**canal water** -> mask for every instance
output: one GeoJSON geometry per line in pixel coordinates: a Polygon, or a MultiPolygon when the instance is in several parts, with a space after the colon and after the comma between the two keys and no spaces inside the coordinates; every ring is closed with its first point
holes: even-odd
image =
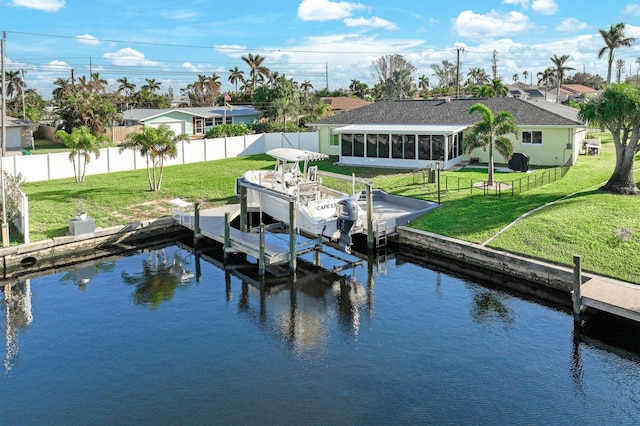
{"type": "Polygon", "coordinates": [[[221,270],[218,249],[197,257],[181,245],[171,245],[24,281],[4,287],[4,361],[0,384],[0,423],[4,425],[137,424],[292,424],[327,425],[331,424],[570,425],[637,424],[640,418],[640,357],[638,353],[575,331],[572,316],[564,309],[545,306],[500,289],[490,288],[407,261],[394,252],[373,262],[354,262],[354,258],[328,250],[321,260],[323,268],[336,271],[319,273],[310,253],[295,279],[267,276],[267,286],[261,287],[254,268],[241,264],[221,270]]]}

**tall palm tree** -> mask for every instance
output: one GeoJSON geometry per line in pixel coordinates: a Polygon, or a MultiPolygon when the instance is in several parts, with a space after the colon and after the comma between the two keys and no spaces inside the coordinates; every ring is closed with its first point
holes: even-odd
{"type": "Polygon", "coordinates": [[[305,101],[307,100],[308,96],[310,90],[313,89],[313,85],[309,80],[305,80],[304,82],[300,84],[300,89],[303,93],[305,101]]]}
{"type": "Polygon", "coordinates": [[[619,59],[617,60],[616,61],[616,81],[619,85],[620,84],[625,66],[625,62],[623,59],[619,59]]]}
{"type": "Polygon", "coordinates": [[[71,84],[70,79],[58,78],[53,83],[56,87],[53,89],[52,94],[53,98],[56,100],[62,99],[72,88],[71,84]]]}
{"type": "Polygon", "coordinates": [[[545,90],[545,101],[547,98],[547,91],[550,86],[553,85],[556,80],[556,75],[554,69],[550,67],[541,72],[538,72],[537,76],[539,81],[537,82],[538,86],[542,85],[545,90]]]}
{"type": "Polygon", "coordinates": [[[608,62],[607,81],[607,85],[611,85],[611,79],[612,67],[614,60],[614,50],[621,47],[630,47],[631,45],[636,39],[632,37],[625,37],[624,31],[625,27],[625,23],[619,23],[615,25],[610,25],[609,31],[603,30],[599,30],[605,44],[605,46],[600,49],[598,53],[598,58],[601,59],[604,54],[608,51],[608,62]]]}
{"type": "Polygon", "coordinates": [[[466,76],[471,80],[472,83],[477,85],[486,84],[490,82],[489,77],[485,70],[480,67],[473,68],[472,66],[466,76]]]}
{"type": "Polygon", "coordinates": [[[156,79],[153,79],[145,78],[146,84],[141,87],[141,90],[147,92],[151,93],[155,93],[156,91],[161,89],[161,83],[156,81],[156,79]]]}
{"type": "Polygon", "coordinates": [[[21,93],[23,85],[21,76],[21,72],[18,70],[13,71],[5,71],[6,91],[6,95],[8,98],[12,98],[14,94],[21,93]]]}
{"type": "Polygon", "coordinates": [[[213,104],[222,84],[220,81],[220,76],[215,73],[208,77],[206,83],[207,99],[208,103],[213,104]]]}
{"type": "Polygon", "coordinates": [[[254,55],[250,53],[246,56],[242,56],[241,58],[250,68],[249,76],[250,76],[252,83],[252,93],[255,92],[256,86],[259,81],[263,81],[269,77],[270,73],[269,69],[262,64],[266,58],[257,54],[258,55],[254,55]]]}
{"type": "Polygon", "coordinates": [[[116,82],[120,84],[118,87],[117,91],[118,93],[125,92],[125,95],[130,95],[135,91],[136,85],[128,80],[126,76],[122,78],[116,80],[116,82]]]}
{"type": "Polygon", "coordinates": [[[242,83],[244,80],[244,71],[240,70],[236,65],[234,68],[229,70],[230,74],[228,78],[228,80],[230,83],[235,85],[235,92],[238,92],[238,82],[242,83]]]}
{"type": "Polygon", "coordinates": [[[515,123],[514,118],[510,112],[502,111],[495,116],[490,108],[480,102],[472,106],[469,110],[470,114],[478,112],[483,118],[473,126],[468,134],[463,137],[463,149],[469,153],[477,148],[489,148],[489,155],[488,178],[487,185],[491,187],[494,183],[494,165],[493,152],[494,144],[496,149],[503,157],[507,161],[511,158],[514,148],[512,143],[505,135],[512,133],[517,137],[519,130],[515,123]]]}
{"type": "Polygon", "coordinates": [[[561,57],[557,57],[554,53],[554,57],[550,58],[555,67],[554,72],[555,70],[555,76],[557,81],[556,98],[556,102],[559,103],[561,98],[559,96],[560,92],[560,87],[562,84],[564,76],[566,71],[574,70],[574,68],[566,66],[565,63],[568,59],[570,55],[562,55],[561,57]]]}
{"type": "Polygon", "coordinates": [[[524,79],[524,83],[526,84],[528,76],[529,76],[529,72],[526,70],[522,72],[523,77],[524,79]]]}
{"type": "Polygon", "coordinates": [[[99,73],[91,73],[90,77],[90,81],[88,82],[88,86],[90,90],[94,91],[96,93],[100,93],[104,92],[108,83],[107,80],[100,78],[99,73]]]}

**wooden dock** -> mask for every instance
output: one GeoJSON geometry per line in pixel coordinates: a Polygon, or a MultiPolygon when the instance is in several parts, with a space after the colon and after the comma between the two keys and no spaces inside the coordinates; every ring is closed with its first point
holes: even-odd
{"type": "Polygon", "coordinates": [[[581,285],[581,305],[614,314],[635,321],[640,322],[640,285],[614,280],[603,277],[592,277],[581,285]]]}

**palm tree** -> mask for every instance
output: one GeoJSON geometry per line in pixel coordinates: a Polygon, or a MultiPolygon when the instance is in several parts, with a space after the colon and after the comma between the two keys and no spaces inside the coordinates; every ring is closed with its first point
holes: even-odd
{"type": "Polygon", "coordinates": [[[625,65],[625,61],[623,59],[619,59],[617,60],[616,61],[616,82],[620,85],[621,81],[625,65]]]}
{"type": "Polygon", "coordinates": [[[244,81],[244,71],[240,70],[236,65],[234,68],[229,70],[230,74],[228,78],[228,80],[230,83],[235,85],[235,92],[238,92],[238,83],[244,81]]]}
{"type": "Polygon", "coordinates": [[[108,84],[107,80],[100,78],[99,73],[92,73],[90,76],[90,80],[88,83],[88,87],[93,91],[96,93],[100,93],[105,91],[106,85],[108,84]]]}
{"type": "Polygon", "coordinates": [[[539,81],[537,82],[538,86],[542,85],[545,90],[545,101],[547,98],[547,88],[554,84],[556,77],[555,70],[549,67],[542,72],[538,72],[537,76],[539,81]]]}
{"type": "Polygon", "coordinates": [[[207,98],[209,103],[213,104],[217,95],[222,84],[220,81],[220,76],[214,73],[206,79],[206,90],[208,95],[207,98]]]}
{"type": "Polygon", "coordinates": [[[302,81],[304,82],[300,84],[300,89],[303,93],[305,102],[308,98],[308,95],[310,90],[313,89],[313,85],[309,80],[302,81]]]}
{"type": "Polygon", "coordinates": [[[252,83],[252,93],[254,93],[258,82],[264,80],[269,77],[270,73],[269,69],[262,64],[266,58],[262,56],[249,53],[247,56],[242,56],[241,58],[250,68],[249,76],[250,76],[252,83]]]}
{"type": "Polygon", "coordinates": [[[145,78],[146,84],[141,87],[141,90],[147,92],[151,93],[155,93],[156,91],[161,89],[161,83],[156,81],[157,80],[153,79],[145,78]]]}
{"type": "Polygon", "coordinates": [[[96,160],[100,155],[100,145],[104,142],[108,142],[109,138],[103,134],[95,137],[87,126],[81,126],[73,129],[70,135],[64,130],[58,130],[54,135],[62,140],[65,146],[70,149],[69,158],[73,165],[75,180],[78,183],[83,182],[86,170],[86,165],[90,162],[91,154],[94,154],[96,160]]]}
{"type": "Polygon", "coordinates": [[[52,90],[52,95],[55,100],[62,99],[72,88],[70,81],[70,79],[57,78],[53,84],[58,87],[52,90]]]}
{"type": "Polygon", "coordinates": [[[467,75],[473,84],[478,85],[486,84],[490,82],[489,78],[486,72],[483,68],[479,67],[473,68],[472,66],[467,74],[467,75]]]}
{"type": "Polygon", "coordinates": [[[130,133],[126,136],[126,140],[120,146],[120,152],[129,149],[136,151],[145,156],[146,161],[149,186],[151,191],[159,191],[161,187],[165,160],[168,158],[172,159],[177,157],[178,150],[177,145],[180,141],[190,142],[189,136],[184,133],[177,136],[168,126],[163,124],[156,128],[148,126],[144,126],[141,133],[135,132],[130,133]]]}
{"type": "Polygon", "coordinates": [[[124,78],[117,79],[116,82],[120,84],[117,90],[118,93],[123,92],[125,92],[125,95],[130,95],[135,91],[136,85],[128,80],[126,77],[122,77],[124,78]]]}
{"type": "Polygon", "coordinates": [[[555,67],[554,71],[557,82],[556,98],[556,102],[559,103],[560,101],[559,95],[560,93],[560,87],[562,84],[565,72],[575,69],[571,67],[565,66],[565,62],[569,59],[569,55],[562,55],[561,57],[557,57],[554,53],[554,57],[550,58],[555,67]]]}
{"type": "Polygon", "coordinates": [[[427,90],[428,90],[430,83],[428,77],[427,78],[424,74],[419,77],[419,79],[418,88],[423,92],[427,90]]]}
{"type": "Polygon", "coordinates": [[[469,110],[470,115],[478,111],[482,116],[482,120],[476,123],[468,134],[463,137],[463,149],[469,153],[477,148],[489,149],[489,154],[488,177],[487,186],[494,186],[494,167],[493,150],[494,146],[507,162],[511,158],[514,148],[512,143],[505,135],[511,133],[518,135],[519,130],[511,113],[504,111],[500,112],[495,116],[489,107],[481,103],[476,103],[469,110]]]}
{"type": "Polygon", "coordinates": [[[529,72],[525,70],[525,71],[522,72],[522,73],[524,80],[525,85],[526,85],[527,79],[529,75],[529,72]]]}
{"type": "Polygon", "coordinates": [[[599,30],[605,44],[605,46],[600,49],[598,53],[598,58],[601,59],[604,54],[608,51],[608,62],[607,85],[611,85],[611,75],[614,58],[614,50],[621,47],[630,47],[631,45],[636,39],[632,37],[625,38],[624,31],[625,27],[625,23],[619,23],[615,25],[610,25],[609,31],[603,30],[599,30]]]}
{"type": "Polygon", "coordinates": [[[21,75],[21,73],[18,69],[14,71],[5,71],[6,91],[6,95],[8,98],[12,98],[14,93],[21,93],[23,86],[21,75]]]}

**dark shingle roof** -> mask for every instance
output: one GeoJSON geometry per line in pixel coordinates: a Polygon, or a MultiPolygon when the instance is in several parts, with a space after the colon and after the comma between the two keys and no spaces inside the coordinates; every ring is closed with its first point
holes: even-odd
{"type": "Polygon", "coordinates": [[[487,106],[495,113],[502,111],[509,111],[514,117],[515,123],[520,126],[582,126],[582,122],[577,117],[577,109],[544,101],[536,102],[506,97],[481,99],[473,98],[442,100],[393,100],[379,101],[372,104],[320,120],[311,125],[385,124],[428,125],[474,125],[480,118],[478,114],[469,114],[469,110],[475,103],[481,103],[487,106]]]}

